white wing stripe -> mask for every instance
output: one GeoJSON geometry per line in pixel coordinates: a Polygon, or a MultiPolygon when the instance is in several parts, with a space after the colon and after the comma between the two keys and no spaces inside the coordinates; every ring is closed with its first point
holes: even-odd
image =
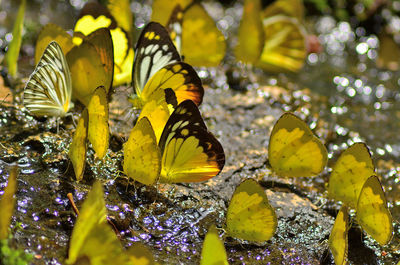
{"type": "Polygon", "coordinates": [[[24,91],[24,104],[29,111],[34,114],[40,116],[56,116],[60,117],[64,116],[71,106],[70,102],[72,91],[72,86],[70,72],[64,55],[59,45],[53,41],[46,48],[40,60],[33,73],[32,73],[24,91]]]}

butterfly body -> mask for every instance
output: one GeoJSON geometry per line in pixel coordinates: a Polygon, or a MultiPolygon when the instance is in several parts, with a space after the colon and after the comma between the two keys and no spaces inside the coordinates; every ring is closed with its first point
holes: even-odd
{"type": "Polygon", "coordinates": [[[33,114],[37,116],[47,116],[64,117],[69,110],[74,105],[71,101],[72,89],[72,84],[70,71],[65,57],[60,47],[54,40],[46,48],[34,71],[31,75],[27,84],[24,90],[24,94],[23,98],[25,107],[33,114]]]}

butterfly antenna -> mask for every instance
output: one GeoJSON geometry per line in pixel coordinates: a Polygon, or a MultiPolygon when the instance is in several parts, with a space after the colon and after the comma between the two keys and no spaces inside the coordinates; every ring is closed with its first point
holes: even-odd
{"type": "Polygon", "coordinates": [[[69,169],[71,163],[69,159],[68,160],[68,164],[66,169],[62,174],[62,176],[65,176],[69,169]]]}
{"type": "MultiPolygon", "coordinates": [[[[128,179],[125,191],[127,194],[128,190],[130,183],[130,178],[128,178],[128,179]]],[[[135,188],[134,184],[133,182],[134,190],[135,188]]],[[[136,189],[135,192],[136,194],[136,189]]]]}
{"type": "Polygon", "coordinates": [[[151,203],[153,204],[158,201],[159,191],[159,185],[160,185],[157,181],[155,184],[156,193],[154,197],[154,201],[151,203]]]}

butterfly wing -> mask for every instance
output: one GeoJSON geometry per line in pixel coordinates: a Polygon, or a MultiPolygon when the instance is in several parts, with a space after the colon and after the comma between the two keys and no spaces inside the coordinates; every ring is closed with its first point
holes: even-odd
{"type": "Polygon", "coordinates": [[[138,120],[144,117],[148,118],[152,126],[158,143],[164,128],[171,114],[178,104],[177,103],[176,96],[173,90],[169,88],[158,88],[153,91],[146,103],[143,107],[140,113],[138,120]]]}
{"type": "Polygon", "coordinates": [[[89,35],[84,38],[84,42],[88,42],[92,44],[96,50],[99,56],[104,68],[106,80],[104,86],[108,94],[112,85],[114,72],[114,52],[113,43],[111,35],[110,30],[106,28],[101,28],[89,34],[89,35]]]}
{"type": "Polygon", "coordinates": [[[183,10],[182,6],[178,3],[173,10],[169,19],[166,25],[167,28],[169,32],[171,39],[180,54],[182,51],[182,34],[183,14],[183,10]]]}
{"type": "Polygon", "coordinates": [[[24,90],[24,94],[23,98],[25,107],[33,114],[39,116],[51,116],[64,117],[72,105],[71,100],[72,89],[71,76],[66,59],[60,47],[54,40],[46,48],[39,62],[34,71],[31,75],[27,84],[24,90]]]}
{"type": "Polygon", "coordinates": [[[109,142],[109,128],[108,119],[109,117],[108,100],[106,89],[101,86],[96,89],[91,97],[87,107],[88,111],[88,138],[96,154],[99,159],[103,159],[106,154],[108,150],[109,142]]]}
{"type": "Polygon", "coordinates": [[[173,13],[177,5],[179,5],[183,11],[188,5],[189,5],[194,1],[192,0],[176,0],[170,1],[172,0],[154,0],[152,6],[152,12],[151,21],[154,21],[159,23],[162,25],[168,25],[168,23],[173,15],[173,13]]]}
{"type": "Polygon", "coordinates": [[[356,211],[357,220],[363,229],[381,245],[383,246],[389,243],[393,236],[392,216],[388,208],[386,198],[380,182],[377,176],[370,176],[365,182],[360,193],[358,200],[356,211]]]}
{"type": "Polygon", "coordinates": [[[194,69],[188,64],[181,62],[177,62],[168,65],[161,69],[147,82],[142,94],[141,99],[137,98],[133,98],[132,101],[133,105],[142,109],[139,117],[148,117],[154,129],[158,141],[169,117],[178,104],[188,99],[192,100],[195,104],[199,105],[202,101],[204,90],[202,86],[201,81],[194,69]]]}
{"type": "Polygon", "coordinates": [[[290,17],[296,18],[301,23],[304,19],[304,5],[302,0],[277,0],[271,4],[266,7],[263,12],[263,16],[266,17],[270,17],[278,15],[284,15],[290,17]]]}
{"type": "Polygon", "coordinates": [[[217,175],[223,168],[225,161],[225,157],[223,149],[219,142],[207,129],[195,104],[190,100],[185,100],[173,112],[167,122],[160,139],[159,144],[162,156],[161,161],[161,168],[160,181],[165,183],[188,182],[197,182],[204,181],[217,175]]]}
{"type": "Polygon", "coordinates": [[[9,174],[7,186],[3,189],[3,193],[0,199],[0,216],[1,214],[0,223],[0,240],[6,240],[9,238],[9,234],[11,221],[15,206],[16,197],[14,196],[17,189],[17,185],[18,167],[13,166],[9,174]]]}
{"type": "Polygon", "coordinates": [[[194,66],[204,66],[209,67],[214,66],[218,66],[224,57],[226,49],[226,44],[224,36],[221,31],[217,28],[216,23],[206,11],[200,3],[194,3],[184,10],[182,30],[182,54],[184,61],[194,66]]]}
{"type": "Polygon", "coordinates": [[[267,71],[274,72],[296,72],[301,69],[307,56],[306,45],[306,33],[304,27],[294,18],[279,15],[263,19],[264,35],[264,39],[265,43],[257,66],[258,66],[267,71]]]}
{"type": "Polygon", "coordinates": [[[142,101],[145,102],[149,100],[153,92],[158,89],[165,89],[169,88],[173,90],[176,96],[177,102],[178,104],[188,99],[192,100],[196,105],[200,105],[202,101],[204,93],[204,90],[202,86],[202,83],[195,70],[189,65],[185,63],[181,62],[175,62],[164,67],[157,72],[146,84],[143,90],[142,95],[142,101]]]}
{"type": "Polygon", "coordinates": [[[332,170],[329,180],[328,193],[329,197],[342,202],[355,209],[358,198],[363,185],[370,176],[374,174],[375,169],[368,147],[363,143],[355,143],[344,151],[339,157],[332,170]]]}
{"type": "MultiPolygon", "coordinates": [[[[100,28],[109,28],[113,44],[114,67],[113,72],[114,77],[112,81],[114,86],[130,82],[131,78],[134,53],[131,42],[130,35],[124,29],[117,25],[117,21],[103,5],[95,2],[88,2],[83,8],[80,13],[74,28],[74,36],[73,41],[75,45],[80,45],[84,38],[100,28]]],[[[117,3],[124,5],[126,5],[125,1],[121,1],[124,3],[117,3]]],[[[108,4],[113,5],[118,4],[115,2],[108,4]]],[[[117,12],[114,8],[112,12],[117,12]]]]}
{"type": "Polygon", "coordinates": [[[111,29],[111,33],[113,41],[113,46],[115,47],[114,52],[114,62],[115,60],[114,69],[114,76],[113,85],[114,87],[122,84],[126,84],[132,81],[132,69],[134,58],[134,50],[131,44],[130,39],[126,32],[118,27],[114,29],[111,29]]]}
{"type": "Polygon", "coordinates": [[[141,94],[148,80],[159,70],[169,64],[176,62],[181,61],[180,57],[173,43],[172,42],[166,29],[158,23],[154,22],[150,22],[143,30],[138,40],[135,52],[135,57],[133,65],[133,71],[132,73],[134,90],[137,96],[141,99],[141,94]]]}
{"type": "Polygon", "coordinates": [[[88,41],[84,41],[82,44],[71,49],[66,58],[70,67],[73,83],[73,96],[87,106],[96,88],[101,86],[109,88],[112,79],[111,72],[107,73],[102,61],[101,56],[97,51],[94,45],[88,41]]]}
{"type": "Polygon", "coordinates": [[[209,229],[205,237],[201,254],[201,260],[200,265],[209,265],[213,264],[217,265],[228,265],[227,256],[223,241],[222,241],[219,236],[216,228],[213,224],[209,229]]]}
{"type": "Polygon", "coordinates": [[[335,260],[335,264],[347,264],[348,246],[348,237],[349,221],[348,208],[343,205],[338,213],[333,227],[331,233],[329,237],[329,247],[335,260]]]}
{"type": "Polygon", "coordinates": [[[68,52],[73,46],[72,38],[64,29],[57,25],[52,23],[48,23],[43,27],[39,33],[36,43],[35,48],[35,63],[38,63],[45,49],[52,40],[56,41],[61,47],[64,54],[67,54],[68,52]]]}
{"type": "Polygon", "coordinates": [[[261,5],[261,0],[245,0],[243,7],[243,13],[238,32],[238,44],[235,50],[235,55],[237,59],[247,63],[255,64],[259,60],[264,44],[264,34],[262,22],[260,15],[261,5]]]}
{"type": "Polygon", "coordinates": [[[139,118],[145,116],[149,118],[155,132],[158,141],[169,117],[178,104],[188,99],[192,100],[195,104],[199,105],[202,101],[204,90],[202,86],[201,81],[196,72],[190,65],[182,62],[177,62],[168,65],[161,69],[147,82],[142,94],[141,99],[137,98],[133,98],[132,101],[133,105],[142,109],[139,118]]]}
{"type": "Polygon", "coordinates": [[[126,264],[145,265],[157,265],[160,263],[156,263],[153,255],[151,251],[143,244],[139,242],[134,242],[132,245],[127,248],[125,253],[127,254],[129,262],[129,263],[126,264]]]}
{"type": "Polygon", "coordinates": [[[124,162],[123,166],[125,174],[129,177],[146,185],[152,185],[157,181],[160,173],[160,153],[152,126],[147,118],[143,116],[136,124],[131,132],[128,140],[124,145],[124,162]]]}
{"type": "Polygon", "coordinates": [[[274,208],[269,204],[268,199],[262,187],[253,179],[246,179],[236,188],[229,205],[227,213],[226,226],[227,232],[230,236],[244,240],[262,242],[270,239],[275,233],[277,226],[277,219],[274,208]]]}
{"type": "Polygon", "coordinates": [[[107,8],[101,4],[97,2],[92,1],[86,3],[79,13],[78,18],[75,24],[74,29],[74,43],[79,46],[79,39],[82,35],[86,36],[97,29],[104,27],[111,29],[117,28],[117,23],[115,19],[111,14],[107,8]]]}
{"type": "Polygon", "coordinates": [[[78,182],[83,179],[84,171],[86,163],[87,144],[88,126],[88,112],[86,108],[81,114],[81,117],[79,118],[77,126],[70,145],[68,155],[72,163],[74,169],[75,177],[78,182]]]}
{"type": "Polygon", "coordinates": [[[279,176],[286,177],[303,177],[314,176],[318,174],[324,169],[327,162],[327,152],[325,147],[317,137],[312,132],[306,123],[293,114],[289,113],[284,113],[276,123],[271,133],[268,150],[269,157],[269,161],[273,169],[279,176]]]}
{"type": "Polygon", "coordinates": [[[117,24],[127,32],[132,33],[133,31],[133,22],[134,20],[133,15],[130,8],[130,0],[110,0],[108,1],[107,2],[107,7],[111,14],[115,19],[117,22],[117,24]]]}

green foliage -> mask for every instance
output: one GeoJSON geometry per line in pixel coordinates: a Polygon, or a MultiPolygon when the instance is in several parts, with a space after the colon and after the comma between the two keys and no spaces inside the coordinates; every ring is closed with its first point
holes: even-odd
{"type": "Polygon", "coordinates": [[[33,255],[31,254],[25,253],[23,250],[11,248],[9,245],[9,239],[2,239],[4,240],[0,240],[0,260],[2,265],[21,265],[30,264],[31,260],[33,259],[33,255]]]}
{"type": "Polygon", "coordinates": [[[10,72],[11,76],[15,77],[17,72],[17,62],[21,44],[22,40],[22,32],[23,28],[24,16],[26,5],[26,0],[21,0],[20,6],[18,12],[15,23],[14,22],[13,33],[12,31],[13,38],[8,48],[8,49],[7,53],[5,57],[6,63],[9,69],[9,74],[10,72]]]}

